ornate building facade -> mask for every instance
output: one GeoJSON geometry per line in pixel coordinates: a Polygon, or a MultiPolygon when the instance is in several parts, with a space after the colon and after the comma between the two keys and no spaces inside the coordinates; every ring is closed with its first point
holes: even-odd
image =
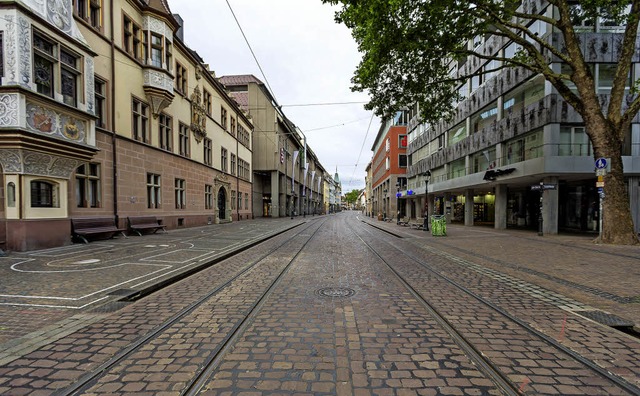
{"type": "Polygon", "coordinates": [[[2,41],[2,82],[0,89],[0,157],[2,188],[0,212],[0,248],[19,251],[70,244],[70,217],[114,216],[121,227],[126,227],[126,216],[154,215],[170,229],[252,218],[252,121],[228,94],[197,53],[186,46],[181,35],[182,19],[172,14],[165,0],[20,0],[0,8],[0,37],[2,41]]]}

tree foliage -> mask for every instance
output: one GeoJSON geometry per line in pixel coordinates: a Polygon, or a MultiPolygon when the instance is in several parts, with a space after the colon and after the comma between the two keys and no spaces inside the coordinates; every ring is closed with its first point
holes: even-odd
{"type": "Polygon", "coordinates": [[[346,202],[350,204],[354,204],[356,203],[358,198],[361,193],[361,190],[360,190],[355,189],[345,194],[345,198],[346,202]]]}
{"type": "Polygon", "coordinates": [[[382,117],[391,114],[399,108],[416,103],[420,105],[422,122],[435,124],[442,119],[448,120],[456,113],[454,104],[462,100],[458,92],[460,85],[472,77],[506,68],[517,68],[543,76],[582,117],[596,156],[611,158],[612,171],[607,177],[603,241],[617,243],[636,243],[623,176],[621,146],[633,119],[640,109],[640,80],[633,81],[629,90],[628,78],[637,43],[640,12],[640,0],[586,0],[570,2],[566,0],[322,0],[340,7],[335,19],[350,28],[363,57],[352,79],[354,90],[370,92],[371,99],[366,107],[382,117]],[[583,32],[575,30],[576,21],[594,21],[600,17],[624,27],[613,42],[616,48],[607,50],[617,55],[617,63],[610,94],[605,102],[596,92],[593,68],[583,53],[583,32]],[[491,69],[464,67],[464,62],[474,58],[481,63],[491,62],[491,69]],[[493,37],[493,43],[475,46],[468,44],[478,37],[493,37]],[[540,35],[535,28],[539,22],[552,27],[552,34],[540,35]],[[512,55],[506,56],[500,51],[508,43],[518,46],[512,55]],[[569,67],[557,67],[561,62],[569,67]]]}

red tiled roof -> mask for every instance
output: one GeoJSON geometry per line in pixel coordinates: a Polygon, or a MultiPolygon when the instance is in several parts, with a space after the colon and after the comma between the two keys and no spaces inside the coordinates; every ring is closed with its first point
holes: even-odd
{"type": "Polygon", "coordinates": [[[258,78],[252,75],[233,75],[229,76],[223,76],[218,79],[224,85],[230,86],[241,85],[245,85],[251,83],[264,84],[258,78]]]}
{"type": "Polygon", "coordinates": [[[239,105],[240,107],[244,109],[248,109],[248,92],[231,92],[230,95],[239,105]]]}

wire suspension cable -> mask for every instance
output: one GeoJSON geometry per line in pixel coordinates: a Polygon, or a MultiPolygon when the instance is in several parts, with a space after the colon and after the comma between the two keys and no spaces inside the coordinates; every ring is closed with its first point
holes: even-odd
{"type": "Polygon", "coordinates": [[[267,78],[254,52],[241,26],[228,0],[226,2],[238,27],[257,65],[265,82],[271,93],[275,96],[275,94],[272,88],[269,83],[267,78]]]}

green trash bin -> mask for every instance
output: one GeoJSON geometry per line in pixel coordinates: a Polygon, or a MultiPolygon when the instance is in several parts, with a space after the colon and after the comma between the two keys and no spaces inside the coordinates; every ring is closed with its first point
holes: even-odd
{"type": "Polygon", "coordinates": [[[446,219],[444,215],[432,215],[431,218],[431,231],[433,236],[446,236],[446,219]]]}

